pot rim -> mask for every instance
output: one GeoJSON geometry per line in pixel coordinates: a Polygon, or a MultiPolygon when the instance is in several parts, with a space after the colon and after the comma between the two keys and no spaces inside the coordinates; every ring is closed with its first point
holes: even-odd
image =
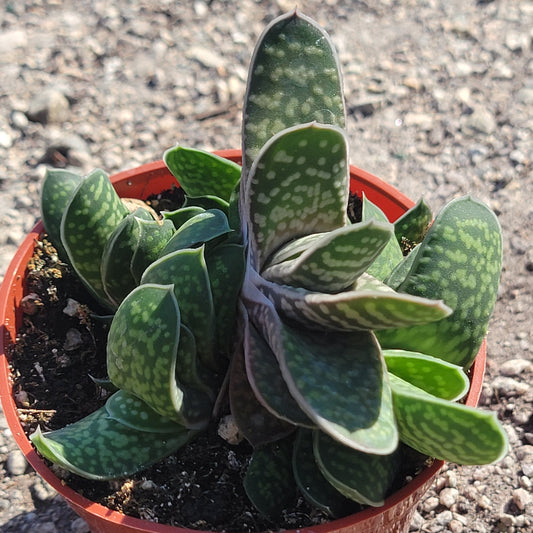
{"type": "MultiPolygon", "coordinates": [[[[181,527],[160,524],[122,514],[90,500],[65,485],[48,467],[32,446],[22,427],[12,392],[12,382],[7,353],[9,346],[16,342],[16,313],[23,295],[22,282],[27,262],[33,253],[34,244],[45,229],[40,220],[20,245],[6,272],[0,290],[0,399],[8,425],[17,444],[34,470],[58,492],[76,512],[90,523],[92,519],[112,521],[126,527],[128,531],[150,531],[156,533],[209,533],[181,527]]],[[[311,527],[285,531],[285,533],[323,533],[337,530],[359,524],[392,510],[400,503],[418,491],[421,495],[425,493],[444,464],[442,460],[436,460],[403,487],[385,499],[384,505],[376,508],[369,508],[349,516],[311,527]]],[[[384,197],[389,209],[388,216],[392,221],[415,204],[410,199],[379,178],[350,164],[351,192],[364,192],[371,201],[378,190],[380,197],[384,197]]],[[[151,182],[142,190],[146,197],[166,178],[168,182],[169,173],[163,161],[159,160],[132,169],[119,172],[110,177],[119,194],[126,196],[133,177],[142,173],[146,175],[146,183],[151,182]]],[[[469,373],[471,384],[466,400],[466,405],[477,406],[481,392],[486,360],[486,341],[484,340],[469,373]]],[[[213,153],[237,162],[241,161],[241,150],[221,150],[213,153]]]]}

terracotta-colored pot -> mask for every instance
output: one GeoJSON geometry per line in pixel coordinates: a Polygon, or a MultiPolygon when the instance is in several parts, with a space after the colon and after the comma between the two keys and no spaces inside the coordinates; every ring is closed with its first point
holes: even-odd
{"type": "MultiPolygon", "coordinates": [[[[6,418],[16,442],[33,468],[45,480],[62,496],[75,512],[87,521],[93,533],[131,533],[135,532],[170,533],[185,533],[193,530],[157,524],[148,521],[126,516],[87,499],[70,488],[54,475],[34,449],[22,429],[12,391],[12,382],[8,358],[9,348],[15,341],[22,319],[20,304],[25,288],[24,280],[27,263],[33,253],[35,243],[44,229],[42,223],[38,223],[19,248],[8,269],[0,290],[0,322],[2,330],[0,337],[0,396],[6,418]]],[[[350,516],[311,528],[296,530],[288,533],[406,533],[418,502],[430,486],[443,465],[443,461],[435,461],[432,465],[426,468],[403,488],[386,499],[384,506],[377,508],[371,508],[350,516]]],[[[175,180],[161,160],[113,175],[111,179],[120,196],[145,199],[150,195],[169,188],[175,180]]],[[[364,192],[369,199],[378,204],[392,222],[415,204],[394,188],[371,174],[351,165],[351,191],[360,194],[364,192]]],[[[486,350],[484,342],[470,371],[471,387],[466,400],[467,405],[475,406],[479,399],[485,367],[486,350]]],[[[226,150],[215,153],[241,164],[241,152],[237,150],[226,150]]]]}

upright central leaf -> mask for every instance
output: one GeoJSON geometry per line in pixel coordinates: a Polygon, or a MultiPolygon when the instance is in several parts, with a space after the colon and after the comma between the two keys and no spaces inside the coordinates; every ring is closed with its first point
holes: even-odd
{"type": "Polygon", "coordinates": [[[270,254],[289,241],[314,233],[331,231],[346,224],[346,208],[349,192],[347,142],[345,133],[337,127],[311,123],[288,129],[274,136],[262,149],[250,170],[243,211],[249,225],[249,240],[254,264],[260,269],[270,254]]]}
{"type": "Polygon", "coordinates": [[[256,46],[251,62],[243,112],[243,175],[245,176],[260,149],[272,136],[289,127],[313,121],[345,127],[345,113],[339,61],[334,46],[326,32],[311,19],[295,11],[276,19],[263,33],[256,46]]]}

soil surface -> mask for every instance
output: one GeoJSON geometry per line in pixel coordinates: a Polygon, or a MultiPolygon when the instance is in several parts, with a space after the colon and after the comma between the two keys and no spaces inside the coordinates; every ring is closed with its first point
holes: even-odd
{"type": "MultiPolygon", "coordinates": [[[[533,428],[532,345],[530,316],[533,303],[533,179],[531,171],[533,156],[533,62],[532,53],[533,3],[529,0],[375,0],[371,1],[301,0],[298,7],[326,27],[339,50],[344,73],[352,163],[386,179],[416,201],[422,194],[435,211],[453,197],[469,193],[488,203],[498,215],[504,231],[504,265],[501,288],[488,335],[488,367],[481,405],[496,412],[508,432],[511,446],[508,456],[496,465],[477,467],[447,466],[419,506],[411,531],[436,532],[528,532],[533,528],[533,428]]],[[[252,47],[266,23],[295,4],[284,0],[231,2],[222,0],[185,2],[129,0],[105,1],[37,0],[22,2],[0,2],[0,227],[0,276],[5,270],[20,241],[38,217],[39,189],[46,166],[76,166],[84,173],[98,166],[111,173],[160,158],[165,149],[177,143],[207,149],[239,147],[241,102],[252,47]]],[[[88,528],[28,469],[12,441],[4,419],[0,415],[0,529],[6,533],[45,532],[87,532],[88,528]]]]}

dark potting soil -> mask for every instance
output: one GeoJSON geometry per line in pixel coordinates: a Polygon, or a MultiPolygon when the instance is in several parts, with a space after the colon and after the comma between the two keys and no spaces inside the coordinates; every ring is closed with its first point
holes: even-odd
{"type": "MultiPolygon", "coordinates": [[[[25,431],[29,436],[40,425],[43,430],[54,430],[81,419],[103,405],[108,395],[92,378],[106,378],[105,349],[108,322],[97,318],[105,313],[86,291],[76,277],[58,257],[55,249],[43,234],[28,265],[27,287],[22,305],[24,310],[23,324],[11,353],[11,362],[14,379],[14,392],[25,431]],[[70,298],[75,301],[73,317],[64,313],[70,298]]],[[[209,428],[177,452],[135,476],[112,481],[90,481],[53,466],[56,473],[71,487],[91,500],[128,515],[166,524],[211,531],[246,532],[299,528],[319,524],[330,519],[325,513],[312,507],[296,492],[291,505],[284,509],[275,523],[261,515],[249,501],[243,487],[243,480],[252,452],[251,446],[245,441],[232,446],[217,435],[217,423],[215,419],[209,428]]],[[[409,474],[414,474],[423,465],[423,459],[416,455],[411,467],[399,477],[398,488],[409,474]]],[[[351,218],[356,218],[361,205],[356,197],[350,201],[351,218]]],[[[172,205],[165,199],[152,202],[155,208],[169,209],[172,205]]],[[[221,417],[229,411],[227,405],[222,404],[221,417]]]]}

